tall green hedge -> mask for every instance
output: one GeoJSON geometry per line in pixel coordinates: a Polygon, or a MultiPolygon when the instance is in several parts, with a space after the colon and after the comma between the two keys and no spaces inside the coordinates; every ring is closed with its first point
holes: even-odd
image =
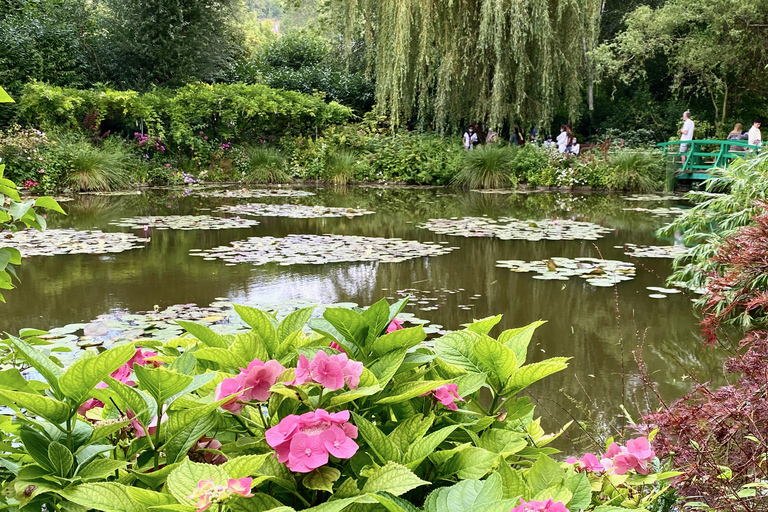
{"type": "Polygon", "coordinates": [[[19,101],[19,119],[23,123],[45,128],[61,128],[84,131],[94,135],[100,135],[107,131],[128,135],[135,131],[142,131],[148,135],[160,137],[171,147],[185,147],[194,143],[194,138],[201,133],[215,140],[235,142],[245,142],[271,136],[296,135],[334,124],[345,123],[351,116],[351,110],[335,102],[326,103],[322,98],[292,91],[273,89],[263,85],[193,83],[177,89],[158,89],[145,93],[108,89],[84,90],[51,86],[38,82],[26,85],[19,101]]]}

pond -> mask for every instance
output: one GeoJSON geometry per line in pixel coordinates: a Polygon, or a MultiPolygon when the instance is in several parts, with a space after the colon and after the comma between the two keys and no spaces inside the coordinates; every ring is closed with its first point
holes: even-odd
{"type": "MultiPolygon", "coordinates": [[[[312,188],[297,197],[282,194],[223,193],[223,189],[201,188],[79,196],[62,204],[69,216],[49,215],[50,228],[132,233],[141,239],[115,242],[136,247],[117,253],[106,252],[112,242],[101,242],[97,253],[26,257],[19,273],[23,285],[9,294],[0,319],[0,330],[15,333],[21,328],[58,329],[59,343],[75,349],[104,340],[137,337],[154,325],[160,329],[145,332],[159,337],[176,335],[170,318],[179,312],[189,318],[201,318],[226,332],[230,302],[266,307],[297,307],[308,304],[356,303],[364,307],[386,296],[391,302],[408,295],[414,296],[405,311],[432,332],[457,329],[473,320],[503,313],[503,320],[493,333],[544,319],[529,350],[529,362],[555,356],[572,356],[570,367],[530,388],[546,427],[552,429],[573,417],[592,423],[597,430],[608,433],[625,407],[634,414],[645,402],[635,360],[642,344],[642,357],[665,400],[678,397],[690,389],[689,371],[702,381],[719,379],[722,354],[703,348],[691,302],[694,292],[666,289],[671,259],[652,257],[632,246],[671,246],[672,242],[654,238],[654,230],[668,222],[684,203],[678,198],[558,193],[484,193],[435,188],[312,188]],[[82,338],[84,324],[101,318],[103,330],[82,338]],[[147,220],[133,217],[194,215],[208,217],[147,220]],[[422,242],[418,244],[347,237],[370,237],[422,242]]],[[[569,436],[579,437],[578,428],[571,428],[569,436]]]]}

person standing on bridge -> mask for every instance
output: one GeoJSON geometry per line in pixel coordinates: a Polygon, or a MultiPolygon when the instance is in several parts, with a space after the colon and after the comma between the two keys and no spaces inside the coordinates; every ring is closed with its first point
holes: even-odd
{"type": "MultiPolygon", "coordinates": [[[[688,141],[693,140],[693,136],[695,128],[694,122],[690,118],[691,113],[688,111],[683,112],[683,119],[684,121],[683,126],[680,131],[681,135],[680,140],[683,141],[688,141]]],[[[682,143],[680,146],[680,153],[687,153],[689,149],[690,144],[686,143],[682,143]]],[[[686,160],[686,156],[682,156],[682,164],[684,165],[686,160]]]]}
{"type": "Polygon", "coordinates": [[[753,125],[750,129],[748,133],[748,143],[751,145],[762,146],[761,131],[760,129],[761,125],[761,118],[756,118],[753,123],[753,125]]]}

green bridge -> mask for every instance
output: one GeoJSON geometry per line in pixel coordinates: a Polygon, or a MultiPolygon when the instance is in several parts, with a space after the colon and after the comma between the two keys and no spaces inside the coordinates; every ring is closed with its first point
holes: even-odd
{"type": "Polygon", "coordinates": [[[676,180],[704,180],[711,177],[710,170],[714,168],[727,168],[730,163],[737,158],[746,158],[756,155],[756,150],[763,149],[759,146],[751,145],[742,140],[699,140],[683,141],[679,140],[656,144],[663,150],[663,155],[672,157],[672,161],[675,168],[676,180]],[[680,144],[689,144],[688,150],[683,153],[678,152],[680,144]],[[674,147],[676,151],[669,151],[674,147]]]}

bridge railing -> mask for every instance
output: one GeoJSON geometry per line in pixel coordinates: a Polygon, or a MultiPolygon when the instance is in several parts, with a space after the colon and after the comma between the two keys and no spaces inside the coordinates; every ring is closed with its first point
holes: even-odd
{"type": "Polygon", "coordinates": [[[761,146],[752,145],[742,140],[714,140],[704,139],[686,141],[680,140],[658,143],[657,147],[662,148],[664,156],[685,157],[683,161],[675,161],[674,163],[678,168],[680,174],[679,178],[705,179],[709,173],[701,172],[715,168],[726,168],[735,158],[746,158],[756,155],[761,146]],[[689,144],[686,152],[680,153],[678,147],[683,144],[689,144]],[[710,150],[711,146],[718,146],[715,151],[710,150]],[[676,146],[678,150],[675,152],[669,151],[676,146]]]}

